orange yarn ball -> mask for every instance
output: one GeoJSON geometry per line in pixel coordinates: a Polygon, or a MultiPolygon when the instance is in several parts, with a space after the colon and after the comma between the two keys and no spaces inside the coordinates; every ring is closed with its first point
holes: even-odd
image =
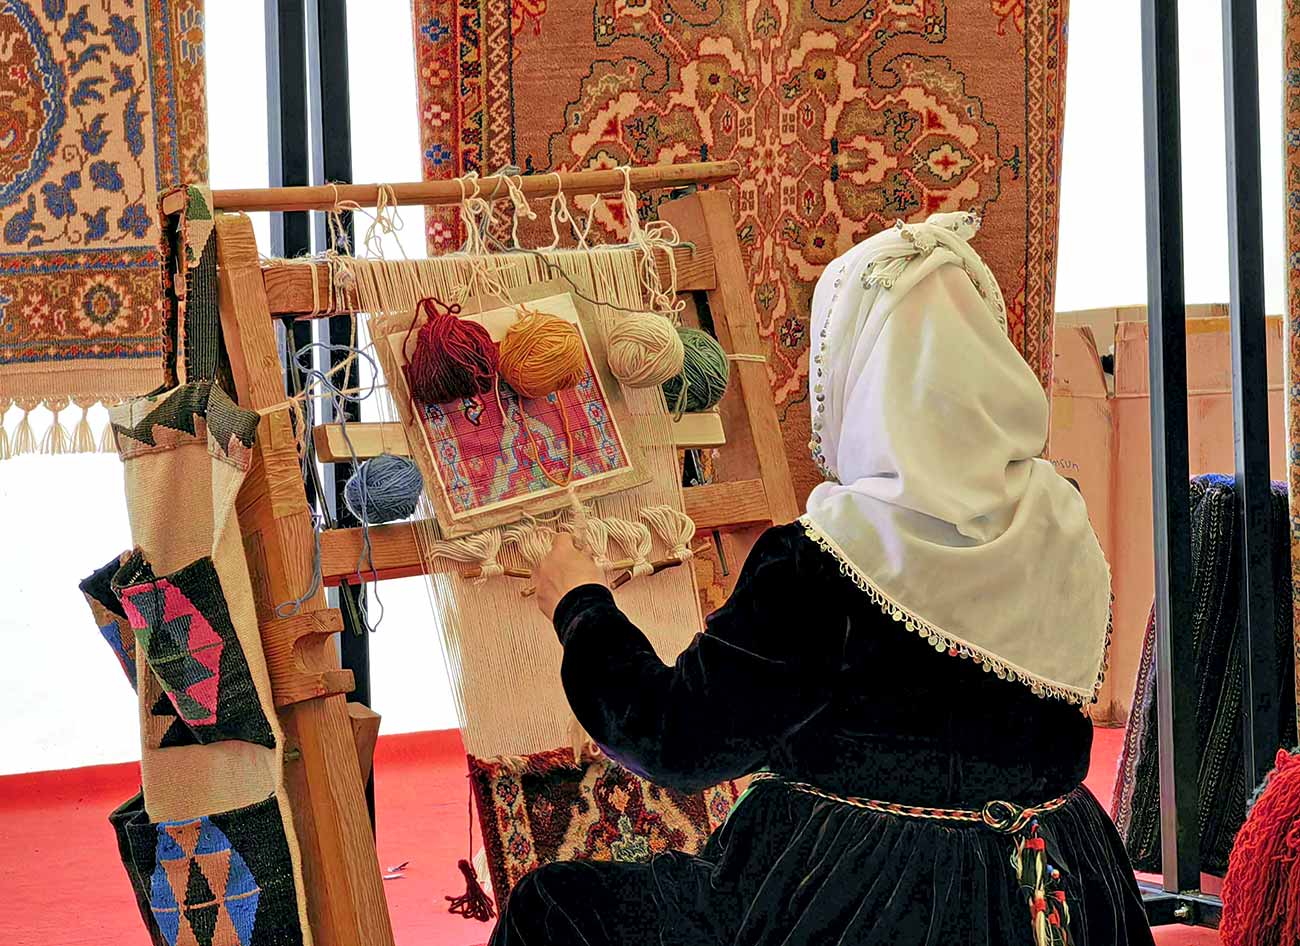
{"type": "Polygon", "coordinates": [[[577,385],[587,373],[587,359],[581,335],[575,325],[560,317],[535,311],[528,312],[511,327],[499,346],[499,370],[501,375],[520,396],[532,398],[542,397],[577,385]]]}

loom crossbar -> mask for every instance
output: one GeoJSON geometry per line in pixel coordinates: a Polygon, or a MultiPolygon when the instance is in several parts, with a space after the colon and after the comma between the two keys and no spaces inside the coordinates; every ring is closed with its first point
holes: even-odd
{"type": "MultiPolygon", "coordinates": [[[[381,190],[386,192],[384,199],[400,205],[453,205],[462,202],[466,196],[479,196],[491,199],[508,199],[509,193],[507,177],[491,176],[483,178],[389,184],[348,184],[212,190],[212,206],[219,211],[330,211],[348,203],[363,207],[379,206],[381,190]]],[[[741,173],[738,161],[724,161],[658,165],[631,168],[627,178],[632,190],[638,192],[720,183],[736,178],[741,173]]],[[[514,179],[526,197],[546,200],[560,192],[572,196],[621,192],[625,181],[622,171],[611,169],[526,175],[514,179]]],[[[186,199],[183,193],[172,193],[163,198],[163,212],[170,215],[182,211],[186,199]]]]}

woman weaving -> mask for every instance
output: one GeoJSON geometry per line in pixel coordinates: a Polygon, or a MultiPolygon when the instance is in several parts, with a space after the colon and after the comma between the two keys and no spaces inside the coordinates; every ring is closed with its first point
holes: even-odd
{"type": "Polygon", "coordinates": [[[756,542],[730,599],[670,668],[660,661],[641,632],[620,611],[592,561],[562,538],[539,570],[539,599],[564,644],[563,682],[575,715],[611,759],[658,783],[691,791],[757,771],[756,779],[698,857],[669,852],[643,864],[572,862],[546,865],[517,884],[493,937],[498,946],[640,944],[931,944],[1120,946],[1152,943],[1136,884],[1114,827],[1084,786],[1093,729],[1080,707],[1093,699],[1103,672],[1110,600],[1108,570],[1078,492],[1039,457],[1047,435],[1048,404],[1040,385],[1007,337],[1004,302],[989,270],[967,244],[977,221],[953,214],[877,234],[831,265],[814,294],[813,448],[829,480],[812,492],[802,521],[769,530],[756,542]]]}

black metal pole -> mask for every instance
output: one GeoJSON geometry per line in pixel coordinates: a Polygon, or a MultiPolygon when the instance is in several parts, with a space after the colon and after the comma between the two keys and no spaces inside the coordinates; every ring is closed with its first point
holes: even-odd
{"type": "MultiPolygon", "coordinates": [[[[264,7],[267,81],[268,157],[268,180],[271,187],[310,184],[309,173],[305,15],[303,0],[266,0],[264,7]]],[[[310,216],[304,212],[275,212],[270,215],[271,254],[278,257],[291,257],[311,252],[310,216]]],[[[303,383],[303,373],[298,370],[294,353],[312,341],[310,322],[290,322],[285,329],[286,361],[286,384],[289,391],[299,389],[303,383]]],[[[315,508],[317,500],[313,481],[305,481],[308,504],[315,508]]]]}
{"type": "MultiPolygon", "coordinates": [[[[303,0],[266,0],[265,9],[268,110],[269,183],[271,187],[309,184],[307,81],[305,37],[305,13],[303,0]]],[[[270,213],[271,231],[271,253],[276,256],[294,256],[310,251],[310,219],[306,212],[277,212],[270,213]]]]}
{"type": "Polygon", "coordinates": [[[1222,0],[1228,193],[1231,335],[1236,476],[1243,553],[1242,598],[1244,757],[1248,786],[1257,785],[1267,773],[1279,744],[1279,702],[1273,592],[1267,359],[1263,260],[1258,58],[1255,0],[1222,0]]]}
{"type": "MultiPolygon", "coordinates": [[[[310,119],[312,132],[312,176],[316,184],[353,182],[352,162],[346,0],[306,0],[307,20],[310,119]]],[[[355,618],[361,612],[365,594],[363,586],[342,584],[330,596],[352,596],[352,606],[342,607],[344,625],[340,640],[342,666],[354,673],[355,687],[348,700],[371,706],[370,659],[368,629],[355,618]]],[[[324,467],[326,501],[338,526],[357,526],[343,499],[343,488],[352,470],[351,464],[341,463],[324,467]]],[[[319,340],[338,346],[354,344],[352,316],[338,316],[320,321],[319,340]]],[[[315,235],[317,249],[328,248],[331,240],[325,214],[315,214],[315,235]]],[[[357,381],[356,363],[333,380],[343,389],[355,388],[357,381]]],[[[372,824],[376,821],[373,774],[365,788],[372,824]]],[[[359,405],[350,404],[344,407],[348,421],[360,421],[359,405]]],[[[352,214],[343,214],[343,228],[346,239],[352,240],[352,214]]],[[[341,350],[331,354],[329,368],[334,369],[347,357],[341,350]]],[[[333,421],[332,409],[326,401],[323,420],[333,421]]]]}
{"type": "Polygon", "coordinates": [[[1142,0],[1142,31],[1150,385],[1155,563],[1155,597],[1163,885],[1168,891],[1191,891],[1199,889],[1198,749],[1195,726],[1194,655],[1189,631],[1191,562],[1182,201],[1177,0],[1142,0]]]}

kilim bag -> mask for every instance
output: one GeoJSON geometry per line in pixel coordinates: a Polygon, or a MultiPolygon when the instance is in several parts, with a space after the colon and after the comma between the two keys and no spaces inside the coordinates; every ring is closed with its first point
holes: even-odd
{"type": "MultiPolygon", "coordinates": [[[[212,946],[296,946],[311,941],[301,885],[300,855],[283,780],[283,737],[275,709],[235,507],[237,494],[251,462],[259,415],[240,408],[213,382],[198,382],[116,407],[111,414],[118,450],[124,464],[128,511],[135,548],[112,574],[111,587],[133,635],[142,743],[143,807],[116,813],[129,842],[123,857],[134,883],[147,881],[149,908],[167,943],[212,946]]],[[[87,583],[102,591],[100,572],[87,583]]]]}

